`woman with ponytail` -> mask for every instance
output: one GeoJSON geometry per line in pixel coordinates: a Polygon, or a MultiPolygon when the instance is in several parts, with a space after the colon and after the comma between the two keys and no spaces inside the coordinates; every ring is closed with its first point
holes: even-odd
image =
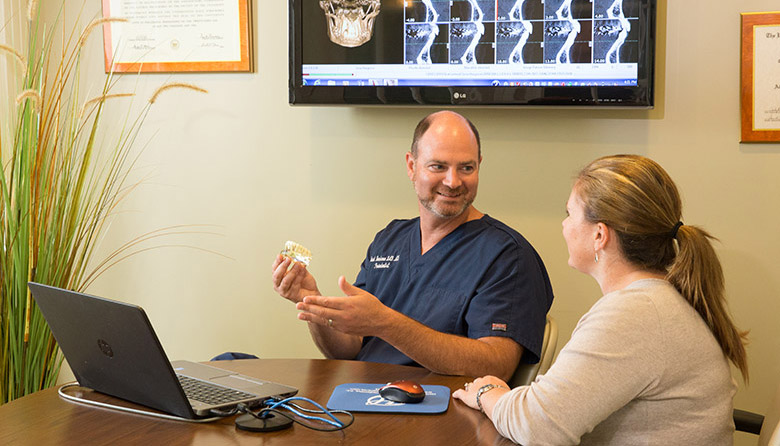
{"type": "Polygon", "coordinates": [[[562,227],[568,249],[570,266],[595,278],[604,294],[582,318],[550,370],[528,386],[511,389],[497,377],[481,377],[452,395],[471,407],[484,411],[502,435],[524,445],[729,445],[733,444],[732,399],[737,387],[730,373],[729,360],[747,381],[748,375],[744,337],[731,320],[724,296],[724,281],[721,265],[710,242],[712,237],[699,227],[682,223],[681,199],[673,181],[659,165],[648,158],[632,155],[617,155],[594,160],[579,173],[567,203],[567,215],[562,227]]]}

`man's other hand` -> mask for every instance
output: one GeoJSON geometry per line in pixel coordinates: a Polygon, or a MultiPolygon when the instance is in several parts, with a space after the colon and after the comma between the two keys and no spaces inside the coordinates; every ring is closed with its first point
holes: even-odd
{"type": "Polygon", "coordinates": [[[306,321],[328,326],[344,333],[357,336],[377,336],[379,327],[389,321],[386,313],[391,310],[380,302],[375,296],[350,284],[342,275],[337,283],[345,296],[333,296],[307,295],[295,306],[300,312],[298,318],[306,321]]]}

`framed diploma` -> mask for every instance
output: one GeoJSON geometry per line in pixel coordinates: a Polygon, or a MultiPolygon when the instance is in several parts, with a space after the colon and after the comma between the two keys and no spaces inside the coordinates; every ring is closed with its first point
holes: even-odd
{"type": "Polygon", "coordinates": [[[741,142],[780,142],[780,12],[767,12],[765,13],[745,13],[741,14],[741,131],[741,142]]]}
{"type": "Polygon", "coordinates": [[[104,21],[104,47],[106,72],[146,73],[151,72],[253,72],[251,10],[251,0],[102,0],[103,17],[122,20],[104,21]]]}

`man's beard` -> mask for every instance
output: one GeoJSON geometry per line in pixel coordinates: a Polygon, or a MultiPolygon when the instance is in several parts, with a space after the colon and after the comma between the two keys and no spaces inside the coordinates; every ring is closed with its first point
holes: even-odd
{"type": "Polygon", "coordinates": [[[474,200],[474,196],[468,196],[468,190],[464,188],[452,189],[445,187],[439,187],[426,197],[418,196],[419,200],[423,207],[435,215],[442,218],[451,218],[459,216],[470,207],[474,200]],[[449,196],[456,195],[462,201],[458,204],[449,204],[443,205],[436,200],[440,192],[449,196]]]}

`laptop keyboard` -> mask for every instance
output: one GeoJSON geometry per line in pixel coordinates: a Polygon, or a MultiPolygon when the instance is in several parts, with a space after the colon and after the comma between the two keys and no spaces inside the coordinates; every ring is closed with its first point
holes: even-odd
{"type": "Polygon", "coordinates": [[[239,401],[254,398],[255,395],[203,381],[181,375],[177,375],[180,383],[187,397],[187,398],[211,405],[217,405],[239,401]]]}

